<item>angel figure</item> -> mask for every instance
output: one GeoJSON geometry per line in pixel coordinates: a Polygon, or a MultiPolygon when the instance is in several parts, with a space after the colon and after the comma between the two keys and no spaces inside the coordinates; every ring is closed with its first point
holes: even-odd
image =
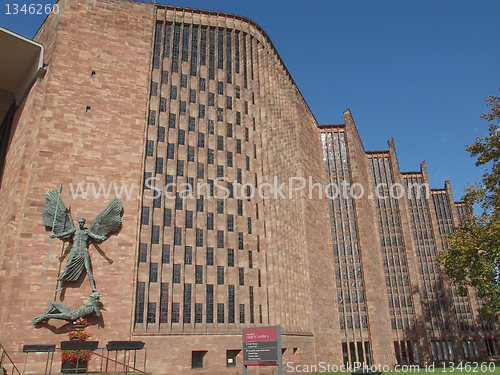
{"type": "Polygon", "coordinates": [[[85,268],[91,285],[92,291],[96,292],[91,263],[88,247],[92,241],[102,241],[106,240],[108,234],[117,230],[121,224],[121,214],[123,207],[121,200],[115,197],[108,205],[94,220],[88,228],[84,228],[85,218],[81,217],[78,220],[78,228],[75,228],[69,211],[62,201],[58,192],[52,190],[45,196],[45,208],[42,213],[43,223],[45,226],[54,228],[50,238],[60,238],[64,240],[68,240],[72,238],[73,244],[64,270],[58,278],[58,286],[56,291],[61,291],[64,281],[74,281],[78,279],[85,268]]]}

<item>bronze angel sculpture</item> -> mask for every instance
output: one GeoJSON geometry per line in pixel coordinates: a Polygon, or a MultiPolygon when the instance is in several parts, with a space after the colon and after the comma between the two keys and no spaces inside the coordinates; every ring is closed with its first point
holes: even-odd
{"type": "Polygon", "coordinates": [[[42,211],[43,223],[46,227],[50,227],[54,230],[50,238],[60,238],[64,240],[68,240],[72,238],[73,244],[64,270],[58,278],[58,286],[56,291],[61,291],[64,281],[74,281],[78,279],[85,268],[91,285],[92,291],[96,293],[96,290],[88,247],[92,241],[102,241],[106,240],[108,234],[117,230],[121,224],[121,215],[123,208],[122,202],[119,198],[115,197],[108,205],[94,220],[88,228],[84,228],[85,218],[81,216],[78,220],[78,228],[75,228],[69,211],[62,201],[58,192],[52,190],[47,193],[45,200],[45,209],[42,211]]]}

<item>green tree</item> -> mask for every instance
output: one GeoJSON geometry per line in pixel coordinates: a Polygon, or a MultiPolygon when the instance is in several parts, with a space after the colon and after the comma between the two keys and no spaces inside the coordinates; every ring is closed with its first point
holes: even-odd
{"type": "Polygon", "coordinates": [[[479,311],[486,319],[499,321],[500,307],[500,161],[500,97],[490,96],[485,99],[490,110],[480,116],[489,122],[489,135],[483,138],[479,136],[474,143],[466,148],[472,157],[477,157],[476,166],[484,165],[488,167],[481,182],[467,188],[463,199],[467,207],[467,214],[462,217],[461,227],[457,228],[446,237],[450,247],[438,256],[437,263],[442,266],[452,282],[459,286],[460,293],[465,296],[468,285],[476,288],[478,296],[483,299],[484,303],[479,311]],[[475,206],[477,213],[473,213],[475,206]]]}

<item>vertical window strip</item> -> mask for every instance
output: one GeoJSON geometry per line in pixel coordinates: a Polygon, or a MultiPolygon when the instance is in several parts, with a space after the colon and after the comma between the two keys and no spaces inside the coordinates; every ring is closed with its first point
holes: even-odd
{"type": "Polygon", "coordinates": [[[213,323],[213,284],[207,284],[206,287],[206,323],[213,323]]]}
{"type": "Polygon", "coordinates": [[[239,44],[239,31],[236,31],[235,34],[235,73],[239,74],[240,73],[240,69],[239,65],[240,63],[239,44]]]}
{"type": "Polygon", "coordinates": [[[150,302],[148,303],[147,322],[150,323],[155,323],[156,319],[156,303],[154,302],[150,302]]]}
{"type": "Polygon", "coordinates": [[[191,76],[196,76],[197,72],[197,65],[198,45],[198,28],[197,26],[193,26],[192,35],[191,56],[191,73],[190,71],[191,76]]]}
{"type": "MultiPolygon", "coordinates": [[[[167,23],[166,28],[165,34],[164,49],[164,57],[167,58],[169,57],[170,51],[170,45],[171,31],[172,25],[169,23],[167,23]]],[[[165,83],[167,82],[162,82],[165,83]]]]}
{"type": "Polygon", "coordinates": [[[209,79],[214,80],[215,76],[215,28],[210,28],[209,33],[209,79]]]}
{"type": "Polygon", "coordinates": [[[191,323],[191,285],[192,284],[188,283],[184,285],[184,294],[183,315],[183,323],[187,323],[187,324],[191,323]]]}
{"type": "Polygon", "coordinates": [[[239,306],[240,318],[240,324],[244,324],[245,322],[245,306],[244,304],[240,304],[239,306]]]}
{"type": "Polygon", "coordinates": [[[228,323],[235,323],[235,286],[233,285],[229,285],[228,288],[228,323]]]}
{"type": "Polygon", "coordinates": [[[246,33],[243,33],[243,65],[244,83],[244,87],[245,89],[248,88],[247,81],[247,56],[246,37],[246,33]]]}
{"type": "Polygon", "coordinates": [[[145,292],[145,282],[138,282],[137,285],[136,304],[135,319],[135,323],[143,323],[144,321],[144,314],[145,292]]]}
{"type": "Polygon", "coordinates": [[[160,66],[160,62],[161,46],[162,35],[163,23],[161,22],[156,22],[155,38],[153,54],[153,68],[157,70],[160,66]]]}
{"type": "Polygon", "coordinates": [[[189,41],[189,25],[184,25],[183,30],[182,52],[182,60],[183,62],[187,62],[188,61],[189,41]]]}
{"type": "Polygon", "coordinates": [[[250,314],[250,323],[253,324],[254,322],[254,299],[253,286],[249,286],[249,296],[250,314]]]}
{"type": "Polygon", "coordinates": [[[254,39],[251,35],[250,40],[250,57],[251,63],[250,61],[251,67],[251,78],[253,81],[254,77],[253,60],[253,43],[254,39]]]}
{"type": "Polygon", "coordinates": [[[227,79],[227,83],[232,83],[232,64],[231,57],[232,59],[231,42],[231,30],[227,30],[226,39],[226,45],[227,49],[226,51],[227,59],[226,63],[227,79]]]}
{"type": "Polygon", "coordinates": [[[159,323],[167,323],[168,321],[168,295],[169,283],[161,283],[160,296],[160,312],[159,323]]]}
{"type": "Polygon", "coordinates": [[[218,67],[219,69],[223,69],[225,67],[223,67],[224,45],[224,29],[218,29],[218,67]]]}
{"type": "Polygon", "coordinates": [[[172,72],[178,72],[179,64],[180,32],[180,24],[176,24],[174,27],[173,45],[172,58],[172,72]]]}
{"type": "Polygon", "coordinates": [[[200,49],[200,65],[205,66],[206,64],[206,52],[207,32],[207,28],[203,28],[201,29],[201,33],[200,40],[201,38],[200,49]]]}

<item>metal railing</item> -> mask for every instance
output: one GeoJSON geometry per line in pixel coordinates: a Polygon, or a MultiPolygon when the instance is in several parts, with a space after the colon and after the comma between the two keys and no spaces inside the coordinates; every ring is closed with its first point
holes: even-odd
{"type": "Polygon", "coordinates": [[[8,374],[12,374],[10,375],[16,374],[20,375],[21,373],[15,365],[11,358],[0,342],[0,367],[1,375],[8,374]],[[10,372],[6,369],[10,367],[10,372]],[[6,360],[7,358],[8,362],[6,360]]]}
{"type": "MultiPolygon", "coordinates": [[[[92,363],[86,362],[83,367],[78,365],[83,363],[76,363],[75,369],[65,369],[64,372],[69,374],[84,373],[90,373],[94,374],[98,373],[107,375],[111,373],[118,373],[130,374],[134,373],[147,375],[146,368],[146,348],[135,349],[115,347],[108,345],[104,348],[97,348],[91,352],[97,357],[92,363]],[[123,351],[123,360],[118,360],[118,351],[123,351]],[[137,351],[144,353],[143,363],[141,363],[142,356],[138,355],[137,351]],[[114,350],[116,358],[111,358],[110,355],[114,350]],[[137,365],[144,368],[139,369],[137,365]],[[99,363],[97,361],[100,357],[99,363]]],[[[48,375],[61,372],[61,366],[59,361],[52,362],[56,351],[62,353],[63,349],[50,344],[52,350],[47,355],[47,359],[43,358],[28,360],[28,354],[35,353],[40,355],[49,351],[45,350],[36,350],[36,347],[49,346],[49,345],[25,345],[22,351],[9,351],[10,355],[6,352],[4,347],[0,344],[0,375],[7,375],[42,374],[48,375]],[[24,365],[23,372],[19,370],[14,363],[14,359],[19,365],[24,359],[24,365]],[[42,367],[42,362],[44,362],[45,372],[42,367]],[[31,347],[28,351],[26,347],[31,347]],[[34,366],[38,370],[33,370],[34,366]]]]}

